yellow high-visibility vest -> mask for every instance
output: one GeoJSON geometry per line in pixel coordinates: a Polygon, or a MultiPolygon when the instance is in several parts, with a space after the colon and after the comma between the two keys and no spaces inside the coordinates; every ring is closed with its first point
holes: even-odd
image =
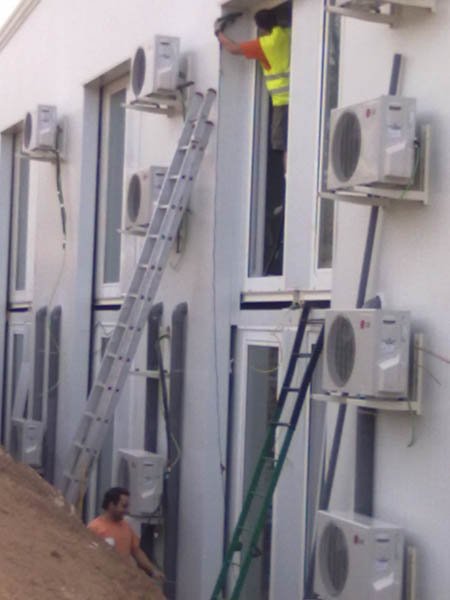
{"type": "Polygon", "coordinates": [[[288,104],[289,100],[290,55],[291,37],[291,29],[277,26],[272,29],[270,34],[260,37],[259,40],[263,51],[271,67],[270,71],[263,66],[265,82],[274,106],[282,106],[288,104]]]}

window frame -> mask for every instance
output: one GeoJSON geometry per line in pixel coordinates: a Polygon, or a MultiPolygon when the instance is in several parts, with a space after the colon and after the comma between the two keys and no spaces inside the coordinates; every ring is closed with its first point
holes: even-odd
{"type": "Polygon", "coordinates": [[[32,186],[32,173],[31,162],[20,155],[22,148],[23,130],[21,126],[11,133],[12,149],[10,204],[11,202],[10,221],[9,269],[8,282],[8,305],[14,307],[21,305],[31,304],[33,295],[34,263],[34,211],[31,192],[32,186]],[[16,264],[18,263],[20,226],[19,218],[22,178],[21,180],[22,168],[25,163],[27,170],[26,213],[24,238],[25,242],[24,271],[25,284],[23,289],[17,289],[16,282],[18,269],[16,264]]]}
{"type": "MultiPolygon", "coordinates": [[[[330,47],[331,26],[332,20],[338,20],[342,28],[341,18],[324,10],[322,33],[322,49],[320,83],[320,108],[318,130],[319,147],[317,173],[317,199],[315,211],[313,266],[314,278],[319,287],[331,289],[335,238],[336,234],[336,224],[337,204],[333,204],[333,220],[331,246],[331,264],[328,268],[319,265],[320,255],[322,214],[324,209],[324,202],[319,195],[324,189],[324,183],[328,166],[326,160],[327,133],[329,128],[330,116],[332,107],[328,108],[327,104],[330,81],[329,75],[330,71],[329,57],[330,47]]],[[[337,69],[336,94],[338,100],[340,93],[339,62],[338,57],[337,69]]],[[[324,0],[324,8],[328,1],[324,0]]]]}
{"type": "MultiPolygon", "coordinates": [[[[111,98],[118,92],[124,91],[127,99],[129,75],[126,74],[106,84],[101,88],[100,97],[100,119],[99,156],[97,168],[98,189],[96,196],[97,209],[96,226],[95,273],[94,295],[96,301],[122,300],[121,278],[121,268],[123,249],[123,240],[120,238],[120,247],[117,267],[120,278],[114,282],[104,283],[105,258],[106,254],[105,250],[107,231],[108,178],[109,172],[108,165],[110,133],[111,128],[110,117],[111,98]]],[[[122,173],[122,182],[120,216],[120,228],[122,223],[123,201],[126,182],[126,141],[127,119],[126,109],[124,107],[124,127],[122,173]]]]}
{"type": "MultiPolygon", "coordinates": [[[[12,422],[14,407],[14,396],[20,376],[20,370],[23,363],[25,354],[28,353],[28,357],[30,366],[29,381],[32,382],[32,349],[31,322],[32,316],[31,311],[9,312],[7,315],[7,330],[6,341],[5,368],[4,372],[5,376],[3,403],[1,413],[1,436],[4,447],[9,451],[10,449],[12,422]],[[22,336],[23,340],[23,348],[20,364],[15,367],[14,362],[14,346],[15,336],[22,336]]],[[[29,389],[28,394],[29,401],[32,394],[32,389],[29,389]]],[[[30,411],[31,404],[28,401],[28,411],[30,411]]]]}
{"type": "MultiPolygon", "coordinates": [[[[251,70],[248,89],[252,96],[251,122],[249,147],[252,156],[248,178],[248,201],[246,215],[245,268],[242,292],[267,292],[283,290],[285,286],[287,262],[283,251],[282,275],[250,275],[250,266],[254,259],[252,255],[252,250],[264,236],[265,214],[266,201],[259,197],[266,190],[268,143],[268,137],[261,134],[260,128],[261,122],[267,122],[268,128],[269,110],[269,99],[268,94],[264,93],[264,98],[260,95],[264,85],[263,79],[258,73],[260,66],[257,60],[251,70]],[[257,223],[255,231],[252,227],[255,222],[257,223]]],[[[255,3],[254,9],[272,8],[283,3],[282,0],[268,0],[255,3]]],[[[256,39],[257,35],[256,25],[252,22],[252,39],[256,39]]],[[[288,200],[287,188],[284,198],[285,207],[283,219],[285,218],[288,200]]],[[[286,243],[286,230],[283,237],[286,243]]],[[[255,252],[261,254],[261,248],[255,252]]],[[[253,22],[253,16],[248,16],[253,22]]]]}
{"type": "MultiPolygon", "coordinates": [[[[235,360],[237,367],[235,376],[233,422],[231,423],[232,435],[229,441],[233,450],[231,456],[229,494],[229,530],[226,537],[230,540],[243,506],[245,495],[245,469],[246,447],[247,406],[247,396],[249,357],[249,347],[254,346],[277,348],[278,352],[278,366],[277,395],[278,395],[281,383],[280,378],[280,367],[282,356],[282,349],[283,341],[280,328],[258,330],[245,328],[238,328],[237,350],[235,360]]],[[[237,574],[230,568],[228,584],[230,587],[236,583],[237,574]]],[[[273,574],[271,569],[269,585],[269,598],[274,599],[273,580],[273,574]]],[[[273,529],[272,532],[270,559],[272,566],[274,552],[273,529]]],[[[276,494],[273,500],[273,513],[276,513],[276,494]]],[[[277,451],[277,442],[275,442],[275,451],[277,451]]]]}

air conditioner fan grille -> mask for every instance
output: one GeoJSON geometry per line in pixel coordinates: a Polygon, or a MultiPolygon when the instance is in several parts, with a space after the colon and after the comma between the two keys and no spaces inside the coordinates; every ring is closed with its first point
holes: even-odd
{"type": "Polygon", "coordinates": [[[26,149],[29,149],[31,142],[32,133],[33,127],[33,119],[31,113],[27,113],[26,115],[24,127],[24,139],[23,144],[26,149]]]}
{"type": "Polygon", "coordinates": [[[325,528],[321,537],[319,551],[320,567],[322,578],[329,592],[332,596],[336,596],[342,593],[347,581],[349,566],[349,560],[347,544],[345,537],[341,529],[330,522],[325,528]]]}
{"type": "Polygon", "coordinates": [[[327,345],[327,363],[330,374],[335,384],[340,387],[347,383],[352,373],[355,360],[355,338],[352,324],[348,318],[338,315],[334,320],[329,330],[327,345]]]}
{"type": "Polygon", "coordinates": [[[339,118],[336,125],[333,137],[332,146],[332,162],[335,173],[339,180],[345,182],[349,180],[353,175],[358,165],[361,151],[361,138],[362,140],[361,128],[358,117],[352,112],[344,112],[339,118]]]}
{"type": "Polygon", "coordinates": [[[134,174],[131,178],[129,182],[127,198],[127,208],[128,216],[131,222],[135,222],[138,218],[141,202],[141,196],[142,192],[141,187],[141,183],[138,175],[134,174]]]}
{"type": "Polygon", "coordinates": [[[141,47],[137,49],[135,54],[132,67],[131,80],[131,84],[133,92],[136,97],[139,97],[142,91],[144,84],[145,79],[146,63],[146,58],[144,49],[141,47]]]}

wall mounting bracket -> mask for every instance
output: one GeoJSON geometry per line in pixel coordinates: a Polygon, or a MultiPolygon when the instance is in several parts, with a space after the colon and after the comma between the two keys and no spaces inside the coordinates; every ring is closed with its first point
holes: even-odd
{"type": "Polygon", "coordinates": [[[142,112],[154,113],[159,114],[163,114],[169,117],[173,117],[178,113],[182,113],[182,101],[179,95],[169,96],[166,97],[156,96],[151,96],[138,98],[122,105],[126,109],[134,110],[142,112]]]}
{"type": "Polygon", "coordinates": [[[326,10],[331,13],[367,21],[387,24],[392,26],[398,23],[399,14],[398,9],[402,8],[419,8],[428,10],[432,12],[436,12],[436,0],[375,0],[371,3],[373,7],[369,4],[365,4],[359,0],[341,0],[338,6],[331,4],[331,0],[327,0],[326,10]],[[388,10],[384,13],[379,10],[382,6],[386,6],[388,10]]]}

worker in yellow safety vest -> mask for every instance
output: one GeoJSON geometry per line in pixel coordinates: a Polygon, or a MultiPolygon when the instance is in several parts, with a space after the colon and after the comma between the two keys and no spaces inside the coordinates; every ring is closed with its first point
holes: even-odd
{"type": "Polygon", "coordinates": [[[215,33],[220,43],[225,50],[234,55],[242,55],[249,59],[256,59],[261,63],[267,88],[270,95],[273,107],[271,129],[271,145],[274,150],[283,151],[285,170],[286,170],[288,118],[290,65],[291,28],[278,26],[275,11],[267,10],[260,10],[255,14],[254,18],[261,35],[257,39],[241,43],[237,43],[224,34],[225,27],[234,21],[240,14],[234,13],[216,20],[215,25],[215,33]]]}

